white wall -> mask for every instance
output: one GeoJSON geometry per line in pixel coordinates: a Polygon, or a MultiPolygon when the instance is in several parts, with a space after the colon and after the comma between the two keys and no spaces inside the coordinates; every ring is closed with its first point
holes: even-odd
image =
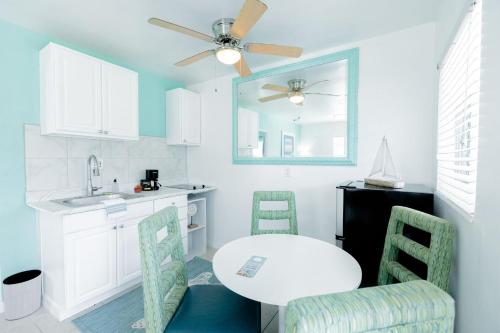
{"type": "Polygon", "coordinates": [[[335,230],[335,186],[344,180],[361,179],[369,173],[379,145],[383,136],[387,135],[397,164],[408,182],[432,184],[434,172],[433,160],[434,152],[434,129],[432,125],[435,117],[435,58],[434,23],[421,26],[309,55],[311,57],[353,47],[360,47],[360,59],[358,163],[355,167],[321,166],[290,166],[290,178],[285,177],[286,166],[233,165],[231,153],[232,121],[231,78],[226,77],[187,87],[202,94],[203,128],[203,143],[201,147],[188,149],[188,174],[190,181],[200,181],[218,186],[218,190],[210,196],[210,212],[213,223],[208,229],[209,246],[219,247],[231,240],[249,234],[252,193],[256,190],[276,190],[283,189],[295,191],[300,233],[333,242],[335,230]]]}
{"type": "MultiPolygon", "coordinates": [[[[498,303],[500,299],[500,267],[498,259],[500,255],[500,210],[498,190],[500,183],[499,163],[500,135],[498,128],[500,124],[500,63],[500,41],[497,36],[500,29],[500,2],[496,0],[483,0],[483,34],[481,92],[477,194],[477,204],[474,222],[470,223],[454,206],[441,199],[436,200],[438,214],[454,223],[457,235],[455,246],[454,268],[452,272],[452,294],[456,300],[456,332],[500,332],[500,317],[498,313],[498,303]]],[[[437,30],[437,51],[446,49],[457,25],[463,16],[465,8],[472,1],[462,0],[445,0],[438,13],[437,30]]],[[[437,52],[438,60],[442,56],[442,52],[437,52]]]]}
{"type": "Polygon", "coordinates": [[[304,145],[310,148],[308,156],[332,156],[334,152],[333,145],[333,137],[346,137],[347,127],[346,122],[331,122],[304,124],[300,125],[300,145],[304,145]]]}

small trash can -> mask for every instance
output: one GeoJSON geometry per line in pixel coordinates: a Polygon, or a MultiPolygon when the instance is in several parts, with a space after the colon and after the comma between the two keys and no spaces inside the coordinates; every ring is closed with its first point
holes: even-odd
{"type": "Polygon", "coordinates": [[[4,313],[5,320],[13,320],[25,317],[36,311],[41,305],[41,270],[30,270],[11,275],[3,280],[4,313]]]}

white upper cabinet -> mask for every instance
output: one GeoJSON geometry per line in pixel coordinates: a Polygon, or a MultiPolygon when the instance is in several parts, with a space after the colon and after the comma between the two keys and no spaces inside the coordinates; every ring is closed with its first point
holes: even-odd
{"type": "Polygon", "coordinates": [[[94,137],[116,139],[138,139],[138,76],[136,72],[114,65],[61,46],[51,43],[40,51],[40,102],[42,134],[94,137]]]}
{"type": "Polygon", "coordinates": [[[200,95],[182,88],[166,91],[166,99],[167,143],[173,145],[201,145],[201,108],[200,95]]]}
{"type": "Polygon", "coordinates": [[[238,149],[253,149],[258,148],[259,136],[259,116],[257,112],[252,111],[242,108],[238,108],[238,149]]]}
{"type": "Polygon", "coordinates": [[[103,130],[104,134],[123,138],[138,139],[138,73],[110,64],[102,63],[102,108],[103,130]]]}

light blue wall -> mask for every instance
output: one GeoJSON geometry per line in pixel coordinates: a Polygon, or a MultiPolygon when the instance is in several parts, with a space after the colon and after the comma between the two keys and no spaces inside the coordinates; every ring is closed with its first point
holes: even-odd
{"type": "Polygon", "coordinates": [[[259,112],[259,129],[267,132],[267,138],[268,142],[267,149],[268,149],[267,154],[268,157],[281,157],[281,145],[282,131],[291,134],[295,134],[295,138],[296,148],[300,140],[300,127],[291,121],[286,117],[282,117],[275,115],[273,115],[268,112],[259,112]]]}
{"type": "Polygon", "coordinates": [[[25,201],[24,133],[23,128],[24,123],[39,124],[39,72],[38,51],[50,41],[58,42],[113,63],[139,71],[140,135],[165,137],[166,133],[164,91],[181,86],[179,83],[157,75],[128,66],[119,61],[61,42],[0,20],[0,39],[2,44],[0,48],[0,196],[0,277],[4,277],[21,270],[39,267],[38,246],[34,211],[26,206],[25,201]]]}

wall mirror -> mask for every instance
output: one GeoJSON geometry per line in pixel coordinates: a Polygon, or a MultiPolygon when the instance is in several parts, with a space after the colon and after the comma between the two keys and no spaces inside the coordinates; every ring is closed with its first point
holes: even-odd
{"type": "Polygon", "coordinates": [[[356,165],[357,96],[359,52],[357,48],[344,51],[256,73],[250,76],[235,78],[233,82],[233,162],[237,164],[307,164],[356,165]]]}

